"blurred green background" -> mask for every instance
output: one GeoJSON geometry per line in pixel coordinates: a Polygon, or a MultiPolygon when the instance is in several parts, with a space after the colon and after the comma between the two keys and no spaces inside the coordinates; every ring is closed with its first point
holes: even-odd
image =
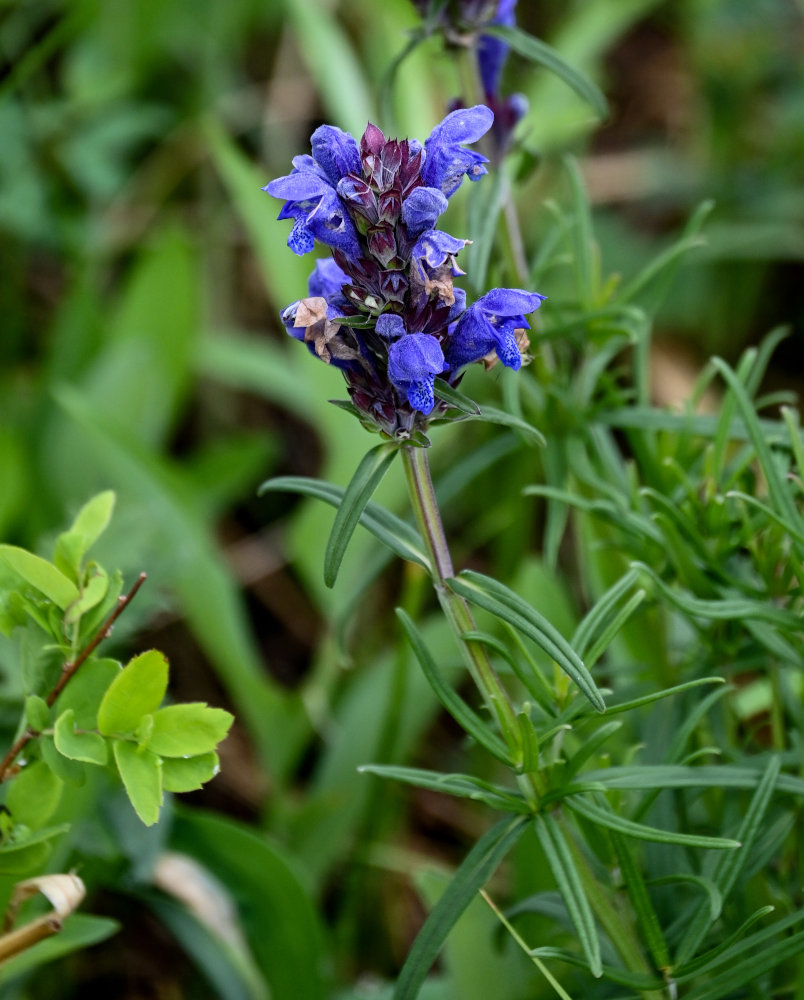
{"type": "MultiPolygon", "coordinates": [[[[43,553],[91,493],[109,486],[118,492],[118,511],[98,558],[150,581],[115,633],[115,643],[131,649],[162,648],[171,658],[176,696],[231,707],[239,725],[224,748],[222,773],[192,804],[225,815],[233,823],[181,810],[159,835],[119,820],[125,861],[110,861],[77,834],[87,873],[102,889],[91,908],[123,919],[127,930],[45,987],[39,996],[73,996],[83,983],[111,998],[205,996],[211,981],[222,996],[260,996],[253,969],[242,974],[253,991],[221,993],[226,976],[204,965],[204,932],[186,924],[168,896],[153,896],[152,863],[167,842],[194,855],[226,882],[255,928],[282,921],[297,929],[271,938],[256,959],[275,996],[322,996],[323,981],[394,970],[421,914],[402,876],[389,876],[365,896],[352,883],[355,845],[371,843],[400,820],[404,798],[354,774],[356,765],[378,755],[409,757],[437,710],[420,679],[398,700],[383,625],[395,593],[416,607],[422,583],[410,569],[385,571],[372,541],[358,533],[335,591],[323,588],[321,565],[331,514],[293,497],[255,497],[258,483],[273,474],[319,475],[344,485],[372,439],[326,400],[344,395],[339,377],[286,338],[277,310],[302,295],[311,264],[286,250],[287,224],[274,222],[280,205],[259,190],[309,147],[310,132],[325,120],[359,135],[369,118],[390,134],[426,136],[460,89],[458,71],[438,36],[427,40],[402,63],[394,84],[390,120],[379,120],[379,85],[419,18],[408,0],[209,0],[6,0],[0,9],[0,536],[43,553]],[[380,898],[385,916],[373,927],[363,911],[380,898]],[[324,933],[337,936],[338,949],[316,944],[324,933]]],[[[731,360],[780,322],[793,324],[769,374],[770,385],[796,389],[801,379],[804,259],[804,88],[801,77],[804,5],[788,0],[584,0],[558,5],[519,1],[519,23],[601,84],[612,105],[604,124],[561,81],[511,55],[504,89],[526,93],[531,109],[516,133],[517,195],[529,259],[536,260],[548,220],[540,204],[569,197],[556,158],[568,150],[578,154],[592,203],[601,271],[629,276],[672,241],[702,199],[715,200],[703,244],[687,259],[657,316],[656,399],[675,400],[705,357],[716,352],[731,360]]],[[[480,479],[473,501],[485,516],[466,537],[461,486],[482,472],[478,456],[451,484],[457,559],[497,531],[507,512],[492,500],[502,480],[480,479]]],[[[410,846],[451,859],[463,824],[421,794],[409,830],[410,846]]],[[[6,675],[1,706],[3,727],[13,728],[19,691],[6,675]]],[[[401,477],[391,475],[378,499],[404,511],[401,477]]],[[[459,193],[446,228],[471,238],[460,219],[470,192],[459,193]]],[[[379,862],[364,847],[360,865],[406,869],[390,854],[379,862]]],[[[495,443],[481,435],[460,448],[463,457],[495,443]]],[[[537,286],[552,306],[549,271],[537,286]]],[[[446,430],[435,452],[458,440],[446,430]]],[[[515,562],[511,541],[498,560],[515,562]]]]}

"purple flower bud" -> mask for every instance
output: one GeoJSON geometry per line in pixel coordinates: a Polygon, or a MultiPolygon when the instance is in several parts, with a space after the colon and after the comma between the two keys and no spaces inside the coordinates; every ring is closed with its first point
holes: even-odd
{"type": "Polygon", "coordinates": [[[404,336],[406,332],[404,322],[400,315],[392,313],[383,313],[378,318],[376,324],[376,332],[381,336],[387,340],[394,340],[404,336]]]}
{"type": "Polygon", "coordinates": [[[465,365],[478,360],[494,351],[505,366],[517,371],[521,365],[521,356],[515,333],[517,329],[530,328],[524,316],[538,308],[545,296],[518,289],[495,289],[478,299],[461,317],[450,335],[446,361],[453,372],[465,365]]]}
{"type": "Polygon", "coordinates": [[[336,187],[341,178],[350,173],[359,175],[361,168],[360,154],[357,143],[353,136],[334,126],[322,125],[311,136],[311,145],[315,162],[319,165],[332,186],[336,187]]]}
{"type": "Polygon", "coordinates": [[[391,226],[384,224],[369,229],[367,233],[368,247],[371,253],[384,267],[393,259],[397,251],[395,238],[391,226]]]}
{"type": "Polygon", "coordinates": [[[430,413],[434,405],[434,376],[445,369],[446,365],[439,341],[436,337],[421,333],[412,333],[390,344],[388,358],[388,374],[391,381],[397,389],[405,394],[412,408],[426,415],[430,413]]]}
{"type": "Polygon", "coordinates": [[[425,159],[422,171],[422,178],[426,186],[440,189],[449,198],[460,186],[464,175],[468,175],[471,180],[476,180],[487,172],[483,164],[488,162],[487,158],[474,151],[463,148],[462,144],[476,141],[484,135],[492,125],[493,113],[484,105],[477,105],[471,108],[455,110],[435,127],[425,143],[425,159]]]}
{"type": "Polygon", "coordinates": [[[414,239],[418,238],[425,230],[432,229],[437,219],[446,209],[448,205],[447,199],[440,189],[430,187],[416,187],[402,203],[401,210],[402,221],[407,228],[409,236],[414,239]]]}

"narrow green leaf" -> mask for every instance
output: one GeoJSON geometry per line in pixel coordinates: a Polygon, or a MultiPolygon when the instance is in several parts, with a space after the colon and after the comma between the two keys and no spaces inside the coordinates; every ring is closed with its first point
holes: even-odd
{"type": "Polygon", "coordinates": [[[745,938],[748,930],[775,910],[774,906],[766,905],[753,912],[741,925],[720,944],[675,970],[674,978],[680,983],[688,982],[725,964],[730,964],[749,950],[762,946],[765,942],[777,937],[800,922],[804,916],[804,911],[798,910],[745,938]]]}
{"type": "Polygon", "coordinates": [[[406,632],[409,641],[427,679],[436,695],[447,710],[468,734],[495,757],[508,766],[514,766],[506,746],[496,733],[477,714],[444,680],[428,649],[421,633],[409,615],[401,608],[396,608],[396,614],[406,632]]]}
{"type": "Polygon", "coordinates": [[[560,55],[555,49],[521,29],[489,24],[483,28],[484,34],[499,38],[507,43],[511,49],[531,61],[543,66],[557,76],[590,105],[599,118],[605,118],[609,115],[608,103],[603,93],[590,79],[579,72],[560,55]]]}
{"type": "Polygon", "coordinates": [[[736,499],[760,511],[769,519],[781,527],[794,539],[804,546],[804,527],[800,524],[794,523],[755,497],[733,489],[725,494],[728,499],[736,499]]]}
{"type": "Polygon", "coordinates": [[[151,751],[162,757],[188,757],[212,753],[225,738],[234,720],[233,715],[223,709],[210,707],[204,703],[184,703],[161,708],[153,714],[153,724],[146,743],[151,751]]]}
{"type": "Polygon", "coordinates": [[[534,825],[545,856],[576,932],[589,969],[597,979],[602,976],[602,965],[599,941],[590,905],[583,888],[583,884],[561,830],[553,816],[546,813],[535,817],[534,825]]]}
{"type": "Polygon", "coordinates": [[[652,903],[639,867],[627,838],[614,831],[610,831],[610,837],[631,902],[644,940],[657,969],[665,969],[671,965],[670,955],[658,916],[652,903]]]}
{"type": "Polygon", "coordinates": [[[484,885],[524,831],[527,819],[505,817],[480,838],[459,867],[443,894],[433,908],[413,944],[397,980],[394,992],[394,1000],[415,1000],[431,966],[437,957],[450,930],[477,893],[484,885]]]}
{"type": "Polygon", "coordinates": [[[529,444],[544,447],[546,443],[544,435],[536,428],[517,416],[484,404],[478,413],[469,413],[460,419],[467,420],[473,420],[490,423],[511,428],[520,432],[529,444]]]}
{"type": "MultiPolygon", "coordinates": [[[[657,977],[639,973],[630,972],[626,970],[603,964],[601,968],[602,972],[602,978],[619,985],[643,992],[663,990],[666,986],[665,982],[657,977]]],[[[565,949],[547,946],[541,946],[531,950],[530,954],[541,958],[557,960],[576,967],[584,969],[588,969],[588,963],[580,956],[565,949]]]]}
{"type": "Polygon", "coordinates": [[[578,651],[579,656],[584,656],[586,651],[592,644],[594,635],[602,629],[610,618],[615,607],[625,595],[639,581],[638,571],[630,569],[607,590],[590,609],[578,625],[570,641],[572,646],[578,651]]]}
{"type": "MultiPolygon", "coordinates": [[[[360,517],[360,523],[401,558],[410,561],[417,562],[429,571],[430,565],[421,537],[413,527],[383,507],[369,500],[360,517]]],[[[306,477],[296,477],[286,476],[268,480],[260,486],[258,493],[262,495],[269,492],[296,492],[322,500],[334,507],[340,507],[345,492],[343,488],[323,481],[306,477]]]]}
{"type": "Polygon", "coordinates": [[[736,990],[742,990],[747,984],[775,968],[782,963],[801,954],[804,950],[804,931],[776,942],[761,951],[731,965],[728,970],[714,977],[701,986],[686,994],[685,1000],[713,1000],[726,996],[736,990]]]}
{"type": "Polygon", "coordinates": [[[580,769],[597,751],[608,739],[612,735],[622,727],[623,723],[619,721],[611,721],[600,726],[594,734],[584,740],[580,748],[568,761],[564,772],[567,779],[577,774],[580,769]]]}
{"type": "MultiPolygon", "coordinates": [[[[742,847],[740,851],[719,858],[711,877],[724,899],[728,897],[748,859],[753,845],[760,831],[780,769],[780,757],[771,756],[738,832],[742,847]]],[[[676,951],[676,964],[680,965],[692,958],[704,939],[712,923],[711,915],[707,906],[702,902],[695,910],[686,926],[685,933],[676,951]]]]}
{"type": "Polygon", "coordinates": [[[106,741],[98,733],[88,732],[76,732],[74,713],[72,709],[68,709],[59,716],[54,727],[54,743],[60,754],[72,760],[105,766],[108,759],[108,753],[106,741]]]}
{"type": "Polygon", "coordinates": [[[74,583],[59,570],[56,566],[44,559],[16,546],[2,544],[0,548],[0,559],[5,563],[29,584],[42,593],[58,607],[64,610],[80,596],[74,583]]]}
{"type": "Polygon", "coordinates": [[[158,821],[160,808],[163,800],[162,787],[161,760],[154,754],[147,750],[142,750],[132,743],[117,739],[112,742],[115,761],[127,795],[138,816],[147,827],[158,821]]]}
{"type": "Polygon", "coordinates": [[[699,886],[705,893],[709,909],[710,920],[715,921],[718,917],[722,909],[722,896],[717,887],[711,879],[687,873],[678,873],[672,875],[648,880],[647,885],[669,885],[678,882],[686,882],[699,886]]]}
{"type": "Polygon", "coordinates": [[[116,677],[105,693],[98,710],[98,728],[104,736],[135,731],[144,715],[155,712],[161,703],[167,690],[168,678],[168,661],[160,651],[150,650],[133,658],[116,677]]]}
{"type": "Polygon", "coordinates": [[[484,802],[491,807],[498,810],[526,814],[532,811],[525,799],[518,793],[470,775],[444,773],[423,769],[392,765],[367,765],[358,766],[359,773],[368,773],[414,786],[442,793],[484,802]]]}
{"type": "Polygon", "coordinates": [[[474,415],[480,415],[481,409],[473,400],[450,385],[442,379],[437,378],[434,382],[434,390],[435,396],[448,404],[464,413],[474,415]]]}
{"type": "Polygon", "coordinates": [[[607,706],[607,714],[615,714],[630,711],[697,687],[711,685],[722,685],[726,683],[725,679],[721,677],[705,677],[690,681],[628,701],[607,706]]]}
{"type": "Polygon", "coordinates": [[[566,806],[592,823],[621,833],[634,838],[654,842],[724,850],[732,850],[741,847],[740,841],[701,835],[679,833],[658,829],[634,822],[579,798],[568,796],[564,800],[566,806]]]}
{"type": "Polygon", "coordinates": [[[567,641],[548,620],[507,587],[494,579],[473,571],[463,571],[460,576],[447,581],[448,586],[455,592],[507,622],[540,646],[568,675],[598,711],[605,711],[605,703],[590,673],[567,641]]]}
{"type": "MultiPolygon", "coordinates": [[[[585,780],[596,781],[612,789],[638,789],[700,787],[740,788],[756,788],[760,782],[762,772],[755,768],[731,765],[715,766],[648,765],[644,766],[618,766],[587,772],[583,776],[585,780]]],[[[793,775],[779,774],[776,790],[804,797],[804,779],[793,775]]]]}

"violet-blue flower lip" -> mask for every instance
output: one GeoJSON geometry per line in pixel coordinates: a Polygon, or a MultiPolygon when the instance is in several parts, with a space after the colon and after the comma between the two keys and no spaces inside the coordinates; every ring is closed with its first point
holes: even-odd
{"type": "Polygon", "coordinates": [[[446,365],[440,345],[436,337],[421,333],[413,333],[392,343],[388,353],[388,374],[391,381],[396,387],[405,393],[409,403],[416,410],[426,415],[432,411],[435,402],[434,389],[434,376],[444,371],[446,365]]]}
{"type": "Polygon", "coordinates": [[[483,105],[477,105],[471,108],[459,109],[453,112],[434,128],[424,145],[426,155],[422,169],[422,178],[426,186],[438,188],[448,197],[458,189],[465,174],[472,180],[477,180],[487,172],[484,165],[489,160],[475,151],[464,148],[463,144],[475,142],[487,132],[493,123],[493,114],[489,108],[483,105]]]}
{"type": "Polygon", "coordinates": [[[481,359],[494,350],[504,366],[517,370],[521,367],[521,355],[515,333],[516,329],[530,329],[525,316],[539,307],[545,296],[519,289],[494,289],[479,299],[467,309],[457,322],[450,338],[446,358],[451,371],[481,359]]]}

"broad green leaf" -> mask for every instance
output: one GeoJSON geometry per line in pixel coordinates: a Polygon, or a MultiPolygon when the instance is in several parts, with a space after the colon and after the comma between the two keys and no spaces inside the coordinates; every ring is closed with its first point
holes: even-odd
{"type": "Polygon", "coordinates": [[[519,28],[511,28],[488,23],[483,29],[485,34],[502,39],[514,51],[531,61],[543,66],[557,76],[589,104],[600,118],[606,118],[609,112],[607,100],[601,90],[590,79],[579,72],[552,47],[519,28]]]}
{"type": "Polygon", "coordinates": [[[44,699],[36,695],[32,694],[27,696],[25,703],[25,710],[26,720],[29,727],[36,732],[40,732],[45,729],[49,728],[51,721],[51,710],[44,699]]]}
{"type": "Polygon", "coordinates": [[[11,545],[0,545],[0,558],[12,569],[29,584],[42,593],[63,611],[79,597],[78,589],[73,582],[51,563],[21,548],[11,545]]]}
{"type": "Polygon", "coordinates": [[[170,847],[194,858],[225,886],[238,903],[244,931],[252,954],[270,990],[272,1000],[323,1000],[330,995],[324,984],[325,975],[329,984],[328,956],[324,949],[324,939],[318,910],[290,860],[262,834],[244,824],[196,809],[177,807],[170,847]]]}
{"type": "Polygon", "coordinates": [[[62,793],[63,783],[44,762],[39,761],[26,765],[10,783],[5,803],[16,824],[22,824],[34,830],[39,829],[52,815],[58,806],[62,793]]]}
{"type": "Polygon", "coordinates": [[[72,709],[68,709],[59,716],[54,727],[54,742],[57,750],[64,756],[74,760],[105,766],[108,760],[108,751],[106,741],[96,732],[76,732],[74,713],[72,709]]]}
{"type": "MultiPolygon", "coordinates": [[[[369,501],[360,516],[360,523],[401,558],[410,561],[417,562],[429,571],[429,562],[421,537],[411,525],[376,503],[369,501]]],[[[323,481],[306,477],[296,477],[286,476],[269,480],[262,484],[258,492],[262,495],[268,492],[278,492],[283,491],[296,492],[322,500],[334,507],[339,507],[345,492],[343,488],[323,481]]]]}
{"type": "Polygon", "coordinates": [[[409,641],[427,679],[437,696],[447,710],[469,735],[494,756],[503,763],[512,766],[509,752],[501,739],[453,689],[442,677],[434,660],[427,647],[423,637],[410,616],[401,608],[397,608],[396,613],[406,632],[409,641]]]}
{"type": "Polygon", "coordinates": [[[546,813],[535,817],[534,823],[538,838],[577,935],[589,969],[597,979],[602,975],[602,966],[600,945],[590,904],[583,887],[582,881],[560,828],[552,814],[546,813]]]}
{"type": "Polygon", "coordinates": [[[492,578],[473,571],[464,571],[460,576],[447,581],[448,586],[456,593],[507,622],[542,648],[568,675],[598,711],[605,711],[605,704],[591,676],[581,660],[566,640],[548,620],[507,587],[492,578]]]}
{"type": "Polygon", "coordinates": [[[116,677],[104,695],[98,710],[98,728],[103,736],[136,731],[142,717],[157,710],[167,692],[168,676],[168,662],[163,654],[155,650],[150,650],[133,658],[116,677]]]}
{"type": "Polygon", "coordinates": [[[188,757],[212,753],[225,738],[234,720],[232,714],[220,708],[212,708],[203,703],[184,703],[161,708],[153,714],[153,725],[147,743],[149,749],[161,757],[188,757]]]}
{"type": "Polygon", "coordinates": [[[147,827],[158,821],[160,808],[163,800],[162,790],[161,759],[147,749],[140,749],[134,744],[124,740],[113,740],[113,746],[115,761],[127,795],[138,816],[147,827]]]}
{"type": "Polygon", "coordinates": [[[397,453],[397,447],[383,444],[370,450],[361,461],[352,479],[346,489],[336,514],[329,537],[325,556],[324,577],[327,586],[332,587],[335,583],[342,559],[355,528],[366,505],[375,491],[397,453]]]}
{"type": "Polygon", "coordinates": [[[582,799],[568,795],[564,800],[566,806],[592,823],[635,838],[654,842],[724,850],[733,850],[741,847],[741,842],[731,839],[673,832],[650,827],[632,821],[582,799]]]}
{"type": "Polygon", "coordinates": [[[74,722],[77,729],[92,730],[98,728],[98,710],[105,693],[121,672],[122,666],[119,661],[108,658],[89,658],[73,676],[56,701],[55,706],[58,716],[70,708],[74,713],[74,722]]]}
{"type": "MultiPolygon", "coordinates": [[[[780,758],[774,755],[769,760],[761,780],[753,796],[737,835],[742,845],[741,850],[720,857],[711,875],[711,879],[724,899],[728,897],[749,858],[752,847],[761,829],[780,770],[780,758]]],[[[702,900],[690,918],[676,953],[676,964],[680,965],[689,960],[697,951],[712,923],[711,911],[702,900]]]]}
{"type": "Polygon", "coordinates": [[[72,760],[61,755],[56,748],[53,738],[49,736],[40,738],[40,748],[43,760],[54,773],[65,783],[75,787],[82,787],[86,781],[86,772],[84,766],[80,762],[72,760]]]}
{"type": "Polygon", "coordinates": [[[219,772],[219,759],[217,753],[212,752],[195,756],[164,759],[162,763],[162,778],[164,791],[180,793],[199,789],[219,772]]]}
{"type": "Polygon", "coordinates": [[[436,959],[449,932],[475,895],[484,885],[524,831],[526,823],[525,817],[512,819],[506,816],[480,838],[459,867],[440,899],[433,908],[411,947],[395,986],[394,1000],[415,1000],[431,966],[436,959]]]}

